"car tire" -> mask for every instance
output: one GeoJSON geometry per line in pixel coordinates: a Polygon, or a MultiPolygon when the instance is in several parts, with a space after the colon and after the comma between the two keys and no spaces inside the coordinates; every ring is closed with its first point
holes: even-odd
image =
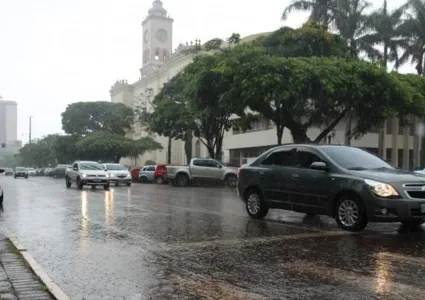
{"type": "Polygon", "coordinates": [[[141,177],[140,176],[139,181],[142,183],[147,183],[148,182],[147,177],[143,177],[145,176],[141,177]]]}
{"type": "Polygon", "coordinates": [[[25,179],[28,179],[28,176],[25,176],[25,179]]]}
{"type": "Polygon", "coordinates": [[[129,181],[126,185],[129,187],[130,187],[132,183],[130,182],[129,181]]]}
{"type": "Polygon", "coordinates": [[[107,185],[105,185],[103,186],[104,190],[109,190],[110,186],[109,184],[107,185]]]}
{"type": "Polygon", "coordinates": [[[230,187],[235,187],[237,186],[238,178],[237,176],[233,174],[230,174],[226,176],[225,181],[225,185],[226,185],[230,187]]]}
{"type": "Polygon", "coordinates": [[[366,209],[362,200],[358,196],[353,193],[347,193],[340,196],[336,202],[334,211],[335,219],[338,225],[341,229],[353,232],[358,232],[363,230],[367,226],[368,222],[366,213],[366,209]]]}
{"type": "Polygon", "coordinates": [[[0,197],[0,205],[3,205],[4,195],[4,191],[0,197]]]}
{"type": "Polygon", "coordinates": [[[14,176],[14,179],[17,179],[17,176],[14,176]]]}
{"type": "Polygon", "coordinates": [[[84,185],[79,177],[77,179],[77,187],[78,189],[82,190],[84,185]]]}
{"type": "Polygon", "coordinates": [[[408,220],[400,222],[405,226],[408,227],[412,227],[412,228],[421,226],[421,225],[425,223],[425,220],[424,219],[421,219],[417,220],[408,220]]]}
{"type": "Polygon", "coordinates": [[[177,175],[175,181],[176,181],[176,185],[179,187],[184,187],[188,185],[189,183],[189,178],[186,174],[182,173],[178,174],[177,175]]]}
{"type": "Polygon", "coordinates": [[[119,186],[119,183],[117,182],[116,181],[115,186],[119,186]]]}
{"type": "Polygon", "coordinates": [[[65,180],[67,189],[68,188],[70,188],[72,184],[70,179],[68,178],[70,177],[66,177],[65,180]]]}
{"type": "Polygon", "coordinates": [[[163,177],[162,176],[158,176],[155,178],[155,182],[158,184],[163,184],[164,182],[163,177]]]}
{"type": "Polygon", "coordinates": [[[252,188],[247,191],[244,195],[245,204],[248,215],[253,218],[258,219],[262,219],[268,214],[269,208],[265,202],[264,198],[262,194],[258,189],[254,188],[252,188]]]}

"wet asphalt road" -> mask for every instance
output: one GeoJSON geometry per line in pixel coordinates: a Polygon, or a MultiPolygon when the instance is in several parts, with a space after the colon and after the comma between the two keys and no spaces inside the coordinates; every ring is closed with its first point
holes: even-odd
{"type": "Polygon", "coordinates": [[[340,231],[331,219],[324,217],[308,218],[304,215],[282,211],[272,211],[264,221],[255,221],[247,217],[243,203],[238,199],[234,190],[227,188],[179,188],[149,184],[135,184],[130,188],[124,187],[114,188],[108,193],[102,189],[78,191],[75,187],[66,190],[64,181],[47,178],[14,179],[10,177],[0,177],[6,195],[4,210],[0,216],[0,228],[9,234],[17,237],[49,275],[72,299],[135,299],[224,299],[228,300],[277,299],[425,299],[425,229],[408,232],[398,224],[374,224],[361,233],[355,234],[340,231]]]}

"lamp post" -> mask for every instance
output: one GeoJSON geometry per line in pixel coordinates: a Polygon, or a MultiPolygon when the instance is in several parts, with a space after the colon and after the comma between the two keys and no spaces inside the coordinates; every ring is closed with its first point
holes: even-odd
{"type": "Polygon", "coordinates": [[[32,142],[32,120],[33,116],[30,116],[29,119],[29,144],[33,143],[32,142]]]}

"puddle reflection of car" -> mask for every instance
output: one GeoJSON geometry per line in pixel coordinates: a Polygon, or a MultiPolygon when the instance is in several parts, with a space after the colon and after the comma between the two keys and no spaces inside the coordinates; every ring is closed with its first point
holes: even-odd
{"type": "Polygon", "coordinates": [[[422,175],[394,168],[376,156],[358,148],[334,145],[321,145],[293,144],[276,147],[266,152],[253,162],[239,169],[238,193],[245,202],[248,214],[254,218],[264,218],[270,209],[284,209],[314,215],[327,215],[335,218],[338,224],[342,229],[352,231],[361,231],[367,226],[368,222],[400,222],[406,226],[415,227],[425,223],[425,179],[422,175]]]}
{"type": "Polygon", "coordinates": [[[20,178],[20,177],[28,179],[28,173],[26,168],[22,167],[16,167],[15,169],[14,178],[17,179],[15,178],[20,178]]]}

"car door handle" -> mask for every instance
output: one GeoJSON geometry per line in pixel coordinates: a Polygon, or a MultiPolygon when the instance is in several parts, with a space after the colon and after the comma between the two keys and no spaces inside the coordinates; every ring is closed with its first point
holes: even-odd
{"type": "Polygon", "coordinates": [[[260,177],[262,177],[266,174],[262,171],[260,171],[259,174],[260,177]]]}
{"type": "Polygon", "coordinates": [[[292,174],[292,179],[295,180],[299,179],[299,175],[297,174],[292,174]]]}

